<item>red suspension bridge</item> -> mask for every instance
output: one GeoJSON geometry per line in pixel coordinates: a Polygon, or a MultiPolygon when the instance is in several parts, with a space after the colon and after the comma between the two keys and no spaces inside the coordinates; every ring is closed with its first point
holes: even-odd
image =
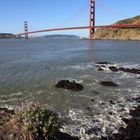
{"type": "Polygon", "coordinates": [[[28,29],[28,24],[26,20],[24,23],[24,33],[17,34],[16,37],[16,38],[20,39],[23,34],[25,37],[25,39],[28,39],[28,35],[37,33],[46,32],[54,31],[67,30],[72,30],[85,29],[89,29],[89,39],[93,39],[94,37],[95,29],[98,28],[111,28],[109,29],[119,28],[123,29],[128,28],[140,28],[140,24],[117,24],[109,25],[95,26],[95,0],[90,0],[90,6],[89,10],[90,8],[89,24],[88,26],[71,27],[63,28],[53,28],[40,30],[32,31],[29,32],[28,29]]]}

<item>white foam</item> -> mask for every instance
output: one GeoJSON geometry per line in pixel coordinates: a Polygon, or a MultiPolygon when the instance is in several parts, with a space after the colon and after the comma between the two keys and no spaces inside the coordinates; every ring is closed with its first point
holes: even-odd
{"type": "Polygon", "coordinates": [[[122,103],[110,104],[108,101],[107,103],[101,100],[97,102],[99,103],[95,105],[91,108],[93,109],[90,113],[94,114],[92,115],[88,115],[87,111],[86,111],[83,109],[71,109],[69,112],[69,116],[72,121],[73,122],[65,126],[60,130],[66,133],[69,133],[70,135],[77,136],[81,139],[79,140],[90,140],[94,138],[100,138],[101,136],[105,136],[113,133],[117,133],[119,128],[122,127],[126,127],[126,125],[122,120],[122,118],[126,117],[127,118],[131,118],[131,116],[129,114],[130,109],[132,109],[138,104],[134,101],[127,101],[122,97],[117,101],[122,103]],[[96,108],[100,108],[99,113],[95,114],[95,112],[96,108]],[[104,103],[106,104],[101,104],[104,103]]]}
{"type": "Polygon", "coordinates": [[[94,63],[81,63],[83,64],[69,66],[63,67],[63,70],[73,69],[76,70],[83,70],[92,69],[96,67],[92,64],[94,63]]]}

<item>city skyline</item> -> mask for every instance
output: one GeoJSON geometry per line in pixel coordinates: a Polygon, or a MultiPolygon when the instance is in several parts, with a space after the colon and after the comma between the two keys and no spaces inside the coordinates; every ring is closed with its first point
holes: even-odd
{"type": "MultiPolygon", "coordinates": [[[[23,32],[23,25],[25,20],[27,20],[29,24],[29,29],[30,31],[40,29],[45,29],[55,27],[63,27],[80,26],[84,26],[89,24],[89,0],[72,0],[68,1],[62,0],[56,0],[52,1],[46,0],[35,0],[37,1],[32,0],[28,1],[26,0],[22,1],[14,0],[12,1],[6,0],[1,2],[0,11],[2,14],[0,15],[1,21],[1,32],[7,32],[14,33],[14,34],[23,32]]],[[[126,18],[132,17],[140,14],[139,5],[140,5],[140,1],[138,0],[132,1],[124,0],[113,1],[111,0],[96,0],[96,25],[102,25],[111,24],[119,20],[126,18]]],[[[88,30],[79,30],[77,31],[63,31],[48,33],[51,34],[71,34],[87,36],[88,30]]],[[[45,34],[49,34],[47,33],[42,33],[45,34]]]]}

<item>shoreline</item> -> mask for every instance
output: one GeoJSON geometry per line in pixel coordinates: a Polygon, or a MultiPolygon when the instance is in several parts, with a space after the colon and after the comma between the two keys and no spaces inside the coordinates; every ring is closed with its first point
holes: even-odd
{"type": "MultiPolygon", "coordinates": [[[[125,124],[126,122],[126,128],[122,127],[118,128],[118,133],[111,134],[106,136],[102,136],[99,140],[109,140],[107,139],[116,140],[136,140],[140,139],[140,133],[139,135],[140,127],[140,105],[138,105],[135,108],[130,110],[129,113],[131,117],[132,118],[128,118],[130,119],[123,117],[125,118],[121,117],[125,124]]],[[[30,133],[32,134],[32,130],[29,130],[25,132],[22,129],[23,124],[18,123],[18,126],[16,120],[13,119],[13,117],[15,118],[20,117],[18,113],[17,114],[14,108],[13,110],[6,108],[0,108],[0,138],[3,139],[10,137],[9,138],[8,140],[12,140],[11,138],[12,136],[10,135],[14,132],[15,133],[15,137],[13,138],[17,138],[22,140],[21,137],[23,134],[24,138],[29,138],[28,135],[25,134],[30,133]],[[15,131],[15,128],[18,127],[18,130],[15,131]],[[17,133],[18,131],[18,135],[17,133]]],[[[62,132],[58,130],[58,131],[54,133],[57,135],[57,139],[48,139],[49,140],[81,140],[77,137],[71,136],[69,134],[65,133],[62,132]]],[[[133,98],[129,100],[134,100],[139,104],[140,102],[140,97],[136,97],[138,98],[133,98]]],[[[23,108],[21,105],[20,109],[22,110],[23,108]]],[[[34,138],[30,138],[30,139],[31,140],[35,139],[34,138]]],[[[46,139],[42,139],[42,140],[46,140],[46,139]]],[[[20,114],[21,116],[23,115],[21,114],[20,114]]],[[[33,111],[35,110],[30,110],[33,111]]],[[[25,106],[27,107],[29,106],[25,106]]],[[[27,109],[29,108],[25,108],[27,109]]],[[[43,121],[43,118],[42,119],[43,121]]]]}

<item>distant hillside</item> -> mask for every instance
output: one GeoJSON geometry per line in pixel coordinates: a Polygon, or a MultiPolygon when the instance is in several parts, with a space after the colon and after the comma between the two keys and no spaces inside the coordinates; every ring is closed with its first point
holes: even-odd
{"type": "Polygon", "coordinates": [[[10,33],[0,33],[0,39],[6,39],[11,38],[15,38],[15,35],[10,33]]]}
{"type": "MultiPolygon", "coordinates": [[[[95,34],[95,38],[98,39],[115,39],[124,40],[122,39],[127,40],[140,40],[140,28],[136,28],[138,29],[97,29],[95,34]]],[[[140,15],[135,17],[122,20],[119,21],[114,24],[140,24],[140,15]]]]}
{"type": "Polygon", "coordinates": [[[55,39],[71,39],[80,38],[78,36],[74,35],[70,35],[58,34],[59,35],[56,34],[54,35],[47,35],[43,36],[46,38],[55,39]]]}

